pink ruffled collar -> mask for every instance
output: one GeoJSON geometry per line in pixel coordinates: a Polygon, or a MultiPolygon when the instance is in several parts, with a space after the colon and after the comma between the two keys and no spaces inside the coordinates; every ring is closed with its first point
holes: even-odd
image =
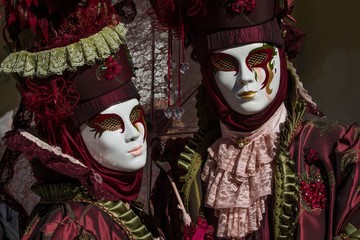
{"type": "Polygon", "coordinates": [[[265,201],[268,195],[272,193],[271,188],[273,171],[272,170],[272,162],[276,154],[277,138],[282,123],[286,120],[287,112],[285,105],[283,103],[271,118],[263,125],[258,129],[249,133],[245,133],[232,131],[222,124],[222,138],[218,139],[208,150],[209,156],[206,162],[201,176],[203,181],[208,183],[205,201],[205,205],[214,209],[215,213],[219,220],[216,235],[223,238],[241,238],[259,229],[265,210],[265,201]]]}

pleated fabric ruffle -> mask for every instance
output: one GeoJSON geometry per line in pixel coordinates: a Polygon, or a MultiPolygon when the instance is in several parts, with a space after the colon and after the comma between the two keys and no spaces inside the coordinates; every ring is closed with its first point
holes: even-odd
{"type": "Polygon", "coordinates": [[[61,75],[65,70],[74,71],[79,67],[93,64],[97,60],[103,60],[107,58],[112,54],[119,50],[121,44],[125,44],[125,40],[124,38],[127,31],[123,24],[121,23],[114,27],[110,26],[105,27],[94,35],[81,39],[77,42],[63,47],[60,47],[33,53],[34,52],[23,51],[15,52],[6,57],[0,66],[0,72],[5,73],[15,73],[25,77],[38,77],[43,78],[54,74],[61,75]]]}
{"type": "Polygon", "coordinates": [[[202,174],[202,180],[207,183],[207,190],[205,200],[205,206],[213,208],[219,220],[217,230],[217,237],[239,239],[260,228],[265,210],[266,197],[272,193],[272,188],[273,168],[272,163],[276,154],[277,138],[281,124],[286,120],[286,108],[282,104],[271,119],[260,128],[253,132],[249,133],[245,133],[233,132],[222,125],[223,136],[214,143],[208,150],[209,156],[204,166],[202,174]],[[235,142],[238,138],[246,139],[246,143],[241,147],[235,142]]]}

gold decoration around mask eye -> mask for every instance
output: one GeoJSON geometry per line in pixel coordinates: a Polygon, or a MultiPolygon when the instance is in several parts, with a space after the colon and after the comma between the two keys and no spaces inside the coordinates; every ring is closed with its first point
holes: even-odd
{"type": "Polygon", "coordinates": [[[94,118],[86,122],[87,125],[91,128],[93,128],[89,131],[95,132],[94,138],[97,138],[96,137],[100,138],[105,131],[114,131],[121,130],[121,132],[124,132],[124,125],[123,121],[121,117],[115,114],[99,114],[94,118]]]}
{"type": "Polygon", "coordinates": [[[239,69],[239,65],[238,60],[234,57],[230,55],[222,53],[216,53],[211,57],[211,61],[214,68],[218,71],[224,71],[228,72],[230,71],[234,71],[237,73],[239,69]]]}
{"type": "Polygon", "coordinates": [[[115,131],[123,128],[121,120],[115,117],[111,117],[99,122],[97,122],[96,125],[101,128],[108,131],[115,131]]]}
{"type": "Polygon", "coordinates": [[[259,53],[255,53],[250,56],[249,57],[247,61],[248,65],[250,68],[261,65],[267,57],[269,55],[265,52],[261,52],[259,53]]]}
{"type": "Polygon", "coordinates": [[[142,110],[140,106],[141,105],[139,105],[135,107],[132,111],[130,115],[130,120],[132,123],[137,122],[139,121],[142,115],[142,110]]]}
{"type": "Polygon", "coordinates": [[[223,71],[234,71],[234,68],[236,68],[236,62],[232,59],[226,58],[228,59],[223,59],[215,63],[214,64],[214,65],[218,70],[223,71]]]}

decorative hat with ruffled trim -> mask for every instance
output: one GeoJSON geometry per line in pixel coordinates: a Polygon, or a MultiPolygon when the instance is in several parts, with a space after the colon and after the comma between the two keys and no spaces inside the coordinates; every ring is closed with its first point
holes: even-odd
{"type": "MultiPolygon", "coordinates": [[[[100,0],[78,1],[34,1],[28,0],[15,3],[11,1],[5,1],[6,15],[6,28],[14,40],[13,46],[20,46],[22,50],[11,53],[0,65],[0,72],[15,74],[19,82],[20,90],[25,98],[25,102],[36,101],[37,93],[30,94],[34,88],[30,85],[42,86],[47,84],[59,76],[76,84],[70,87],[74,87],[80,93],[77,104],[66,104],[68,115],[71,115],[76,127],[111,104],[130,97],[137,97],[137,92],[130,80],[133,75],[133,71],[126,47],[124,37],[127,32],[109,1],[100,0]],[[127,90],[116,93],[117,97],[105,95],[121,87],[127,90]],[[22,41],[22,34],[30,35],[33,41],[22,41]],[[99,100],[88,101],[95,98],[99,100]],[[29,27],[32,31],[28,31],[29,27]]],[[[48,114],[46,111],[36,114],[48,114]]],[[[56,111],[54,105],[52,110],[56,111]]],[[[58,108],[63,110],[64,106],[58,108]]],[[[52,115],[56,115],[54,111],[52,115]]]]}
{"type": "Polygon", "coordinates": [[[231,46],[240,45],[257,42],[265,42],[272,43],[280,47],[285,44],[285,49],[292,54],[290,57],[295,57],[296,52],[294,40],[300,41],[304,35],[300,30],[294,28],[286,19],[294,20],[289,15],[293,9],[293,5],[294,0],[213,0],[209,1],[201,0],[187,0],[183,1],[167,0],[150,0],[157,19],[161,24],[171,28],[178,29],[179,22],[183,22],[188,33],[196,57],[200,61],[209,56],[213,51],[227,48],[231,46]]]}
{"type": "Polygon", "coordinates": [[[158,24],[177,31],[184,30],[193,48],[193,57],[200,63],[203,83],[216,112],[217,118],[238,130],[249,132],[254,130],[267,121],[285,99],[287,90],[287,79],[286,60],[295,56],[300,47],[299,43],[305,35],[290,22],[294,19],[290,16],[294,5],[293,0],[192,0],[177,1],[173,0],[151,0],[153,17],[158,24]],[[281,84],[276,98],[266,110],[254,115],[243,115],[232,110],[223,97],[215,82],[211,60],[212,52],[258,42],[268,43],[279,48],[279,54],[281,61],[281,84]]]}

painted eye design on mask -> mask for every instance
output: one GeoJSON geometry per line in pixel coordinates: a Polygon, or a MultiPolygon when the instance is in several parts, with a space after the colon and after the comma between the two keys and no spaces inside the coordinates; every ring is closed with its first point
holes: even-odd
{"type": "Polygon", "coordinates": [[[260,48],[260,49],[250,52],[246,60],[247,67],[250,69],[261,67],[261,68],[265,68],[266,65],[270,62],[273,57],[273,49],[271,48],[260,48]]]}
{"type": "Polygon", "coordinates": [[[130,114],[130,120],[132,124],[136,127],[139,132],[140,132],[140,129],[138,128],[138,124],[135,123],[141,123],[144,127],[144,139],[146,139],[147,132],[146,125],[144,117],[144,113],[143,109],[140,104],[136,106],[132,109],[132,110],[130,114]]]}
{"type": "Polygon", "coordinates": [[[216,71],[223,71],[227,72],[231,71],[235,71],[236,72],[235,76],[238,73],[239,69],[239,63],[237,59],[235,57],[228,54],[222,53],[213,53],[211,57],[211,62],[213,66],[216,71]]]}
{"type": "Polygon", "coordinates": [[[125,132],[124,131],[124,124],[123,119],[119,116],[115,114],[100,114],[85,123],[91,128],[92,128],[91,131],[95,132],[94,138],[100,138],[104,131],[116,131],[122,129],[121,133],[125,132]]]}
{"type": "Polygon", "coordinates": [[[130,120],[133,124],[134,123],[141,121],[143,117],[143,111],[141,106],[140,105],[136,105],[138,106],[135,106],[132,110],[130,114],[130,120]]]}

